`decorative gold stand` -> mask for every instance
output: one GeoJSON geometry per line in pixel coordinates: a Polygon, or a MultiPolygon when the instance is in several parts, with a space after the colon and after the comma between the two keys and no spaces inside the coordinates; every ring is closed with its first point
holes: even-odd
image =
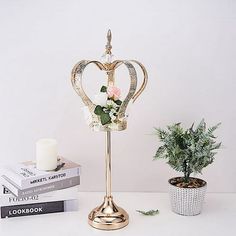
{"type": "Polygon", "coordinates": [[[127,118],[126,109],[130,101],[134,102],[143,91],[147,83],[147,72],[144,66],[139,62],[135,60],[127,61],[129,60],[112,60],[111,45],[111,39],[112,37],[110,29],[107,34],[107,41],[105,53],[106,62],[83,60],[77,63],[72,70],[71,80],[73,87],[80,97],[81,97],[84,104],[89,110],[93,118],[89,125],[93,130],[106,132],[106,195],[102,204],[93,210],[91,212],[88,217],[88,222],[92,227],[103,230],[113,230],[125,227],[129,222],[129,217],[126,211],[116,205],[111,194],[111,131],[121,131],[127,129],[127,118]],[[96,116],[94,112],[96,106],[84,91],[82,84],[82,77],[84,70],[89,64],[94,64],[101,70],[106,72],[107,76],[107,86],[113,86],[115,83],[114,73],[117,68],[122,65],[128,69],[130,80],[130,86],[129,91],[122,103],[118,112],[115,126],[111,126],[107,125],[99,126],[93,120],[96,120],[96,116]],[[143,73],[143,81],[139,89],[137,89],[137,73],[133,64],[139,65],[143,73]]]}
{"type": "Polygon", "coordinates": [[[119,207],[114,203],[113,198],[111,194],[111,133],[110,131],[106,131],[106,196],[104,197],[104,201],[102,204],[91,211],[88,217],[88,221],[91,226],[98,229],[107,230],[113,230],[122,228],[126,226],[129,222],[129,217],[126,211],[123,209],[119,207]]]}

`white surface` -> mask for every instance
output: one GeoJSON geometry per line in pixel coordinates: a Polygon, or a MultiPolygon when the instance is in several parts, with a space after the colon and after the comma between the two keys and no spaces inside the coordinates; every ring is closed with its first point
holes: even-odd
{"type": "Polygon", "coordinates": [[[206,200],[202,214],[188,217],[182,216],[172,213],[170,209],[168,195],[164,193],[115,193],[114,198],[115,202],[127,210],[130,216],[130,224],[126,227],[117,231],[107,232],[94,229],[87,224],[87,215],[92,209],[102,202],[103,197],[103,193],[79,193],[79,206],[80,210],[76,212],[58,213],[56,214],[6,219],[0,221],[0,235],[9,236],[17,235],[18,236],[32,235],[37,236],[45,235],[68,236],[81,235],[86,236],[97,235],[113,235],[132,236],[130,235],[142,236],[146,235],[151,236],[157,235],[166,236],[207,236],[212,235],[216,236],[227,235],[235,235],[236,231],[235,218],[236,220],[236,194],[208,194],[206,200]],[[159,215],[151,217],[146,217],[136,213],[136,209],[148,210],[153,208],[157,208],[161,211],[159,215]]]}
{"type": "MultiPolygon", "coordinates": [[[[236,116],[236,72],[235,68],[236,58],[236,1],[230,0],[161,0],[123,0],[115,1],[66,0],[14,1],[0,0],[0,27],[1,31],[0,44],[0,162],[4,163],[35,159],[35,142],[41,137],[52,137],[59,141],[59,153],[83,165],[83,177],[80,190],[87,191],[103,191],[104,181],[104,134],[91,132],[85,123],[81,109],[82,103],[72,88],[70,80],[70,72],[75,63],[82,59],[99,59],[104,50],[106,31],[111,28],[113,35],[113,51],[117,59],[137,59],[146,66],[149,74],[149,81],[146,91],[132,108],[127,131],[113,134],[113,169],[114,191],[167,191],[167,178],[178,175],[162,161],[151,162],[158,145],[156,137],[151,135],[154,126],[163,127],[173,122],[180,122],[189,127],[193,121],[199,122],[203,116],[210,125],[221,121],[222,125],[217,134],[225,146],[217,155],[215,163],[203,172],[203,178],[209,182],[209,192],[236,192],[235,172],[236,134],[235,124],[236,116]]],[[[98,83],[104,81],[104,75],[91,66],[91,71],[86,73],[85,87],[91,87],[90,95],[98,92],[98,83]]],[[[119,87],[126,89],[127,75],[122,70],[117,73],[119,87]]]]}

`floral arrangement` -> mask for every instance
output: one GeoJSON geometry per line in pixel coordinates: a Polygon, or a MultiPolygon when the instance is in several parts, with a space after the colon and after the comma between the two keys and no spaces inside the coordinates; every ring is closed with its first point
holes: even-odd
{"type": "Polygon", "coordinates": [[[100,119],[102,125],[104,125],[112,123],[116,123],[117,116],[120,106],[122,102],[123,101],[119,100],[121,92],[120,89],[114,86],[110,86],[106,87],[107,86],[102,86],[99,94],[95,95],[95,101],[94,101],[96,105],[94,112],[100,119]]]}
{"type": "Polygon", "coordinates": [[[120,99],[121,92],[120,89],[114,86],[102,86],[99,93],[94,96],[94,101],[93,101],[96,106],[92,114],[91,113],[87,107],[84,107],[84,114],[88,124],[92,124],[93,127],[97,127],[98,129],[102,126],[107,126],[112,129],[113,127],[117,125],[118,121],[117,116],[118,118],[118,113],[122,102],[120,99]]]}

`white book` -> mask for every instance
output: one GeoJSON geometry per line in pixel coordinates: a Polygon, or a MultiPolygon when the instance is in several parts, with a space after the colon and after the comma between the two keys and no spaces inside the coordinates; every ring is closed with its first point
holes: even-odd
{"type": "Polygon", "coordinates": [[[55,182],[62,180],[68,179],[80,175],[80,165],[77,164],[71,161],[61,157],[59,157],[58,168],[54,171],[44,171],[36,169],[36,166],[34,162],[30,161],[25,162],[3,167],[2,170],[2,174],[0,175],[4,175],[19,187],[19,189],[25,189],[42,185],[55,182]]]}
{"type": "Polygon", "coordinates": [[[55,213],[73,211],[77,211],[78,209],[78,201],[77,199],[75,200],[54,201],[50,202],[40,202],[32,204],[15,205],[5,206],[0,206],[0,217],[3,218],[16,217],[25,216],[29,216],[45,214],[55,213]]]}
{"type": "Polygon", "coordinates": [[[80,176],[73,177],[68,179],[57,181],[58,182],[49,183],[39,186],[28,188],[23,190],[18,188],[20,187],[18,186],[5,176],[4,175],[0,177],[0,183],[4,186],[11,191],[11,193],[18,197],[25,197],[29,196],[42,194],[54,191],[63,189],[70,188],[74,186],[78,186],[80,183],[80,176]]]}
{"type": "Polygon", "coordinates": [[[0,188],[0,206],[20,205],[47,202],[58,201],[73,200],[78,198],[78,188],[77,186],[65,189],[55,191],[42,194],[29,196],[19,197],[14,196],[7,188],[1,185],[0,188]]]}

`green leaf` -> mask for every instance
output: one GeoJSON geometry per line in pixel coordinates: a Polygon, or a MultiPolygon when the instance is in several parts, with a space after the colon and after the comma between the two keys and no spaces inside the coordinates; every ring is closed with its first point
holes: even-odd
{"type": "Polygon", "coordinates": [[[214,137],[213,132],[222,124],[220,123],[216,124],[215,126],[208,128],[208,134],[211,138],[215,138],[215,135],[214,137]]]}
{"type": "Polygon", "coordinates": [[[195,131],[198,132],[204,132],[206,128],[206,124],[204,120],[205,119],[202,119],[197,127],[195,131]]]}
{"type": "Polygon", "coordinates": [[[97,115],[101,115],[103,112],[103,110],[101,106],[99,105],[98,104],[95,108],[94,113],[97,115]]]}
{"type": "Polygon", "coordinates": [[[159,210],[158,209],[156,210],[151,210],[147,211],[137,210],[136,211],[141,214],[147,216],[154,216],[158,214],[159,214],[159,210]]]}
{"type": "Polygon", "coordinates": [[[111,123],[111,119],[108,113],[103,112],[103,114],[102,112],[100,116],[102,125],[108,124],[111,123]]]}
{"type": "Polygon", "coordinates": [[[100,90],[100,92],[105,92],[103,93],[107,92],[107,87],[106,86],[102,86],[100,90]]]}
{"type": "Polygon", "coordinates": [[[165,153],[166,147],[164,146],[160,146],[156,152],[155,157],[154,155],[154,160],[157,159],[164,157],[163,156],[164,151],[165,153]]]}
{"type": "Polygon", "coordinates": [[[168,133],[166,131],[159,128],[155,128],[157,136],[158,136],[161,141],[164,141],[167,136],[168,136],[168,133]]]}
{"type": "Polygon", "coordinates": [[[194,121],[189,129],[190,132],[193,133],[194,133],[193,126],[194,128],[194,121]]]}
{"type": "Polygon", "coordinates": [[[222,143],[221,142],[214,145],[212,145],[211,150],[219,149],[220,148],[222,143]]]}
{"type": "Polygon", "coordinates": [[[122,101],[121,100],[117,100],[113,102],[117,103],[116,104],[120,106],[122,103],[122,101]]]}

